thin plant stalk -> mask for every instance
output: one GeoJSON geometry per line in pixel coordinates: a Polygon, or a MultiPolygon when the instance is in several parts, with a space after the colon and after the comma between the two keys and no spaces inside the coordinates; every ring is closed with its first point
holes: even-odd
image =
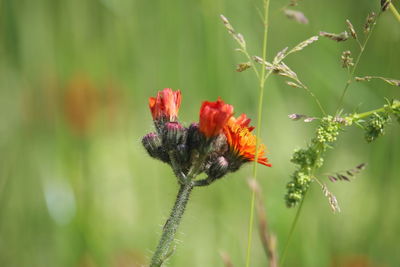
{"type": "MultiPolygon", "coordinates": [[[[382,107],[377,109],[376,109],[361,113],[351,115],[347,118],[352,119],[362,119],[367,117],[375,113],[380,113],[385,111],[386,109],[386,107],[382,107]]],[[[399,101],[390,106],[391,109],[395,109],[400,107],[399,101]]]]}
{"type": "Polygon", "coordinates": [[[281,256],[279,263],[279,266],[283,266],[285,261],[285,260],[289,245],[295,229],[300,216],[304,201],[308,191],[306,191],[306,193],[301,201],[299,206],[296,212],[296,214],[291,226],[288,237],[287,238],[282,251],[281,256]]]}
{"type": "MultiPolygon", "coordinates": [[[[259,95],[258,104],[257,127],[257,131],[256,135],[260,136],[261,123],[262,115],[263,99],[265,82],[269,75],[266,75],[266,68],[262,64],[261,68],[261,72],[259,77],[259,95]]],[[[254,218],[255,194],[255,192],[252,192],[251,199],[251,203],[249,219],[248,238],[247,250],[246,257],[246,267],[250,267],[251,250],[253,230],[254,218]]],[[[264,61],[266,61],[267,53],[268,28],[269,8],[270,0],[264,0],[264,15],[263,20],[264,32],[263,36],[262,57],[264,61]]],[[[253,168],[253,177],[256,181],[257,177],[257,165],[259,145],[260,145],[259,138],[257,138],[256,143],[256,150],[254,163],[253,168]]]]}
{"type": "Polygon", "coordinates": [[[391,2],[389,5],[389,7],[390,9],[395,18],[399,21],[397,22],[400,22],[400,15],[396,8],[395,7],[391,2]]]}
{"type": "Polygon", "coordinates": [[[360,51],[358,55],[354,65],[350,73],[348,81],[346,83],[340,98],[338,106],[336,110],[336,115],[339,112],[343,104],[344,98],[347,92],[349,87],[353,80],[355,72],[359,64],[362,55],[363,55],[366,46],[374,29],[378,19],[379,19],[381,12],[379,12],[376,19],[366,37],[364,42],[360,47],[360,51]]]}

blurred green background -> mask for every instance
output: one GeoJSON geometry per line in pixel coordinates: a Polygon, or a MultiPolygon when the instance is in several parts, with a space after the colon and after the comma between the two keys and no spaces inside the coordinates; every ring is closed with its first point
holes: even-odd
{"type": "MultiPolygon", "coordinates": [[[[169,167],[148,157],[140,142],[142,136],[153,129],[147,99],[166,87],[182,90],[183,98],[180,117],[184,123],[196,122],[201,101],[214,100],[219,96],[234,106],[237,114],[244,112],[255,119],[258,90],[256,79],[251,71],[235,73],[235,64],[245,60],[234,50],[235,44],[224,28],[218,16],[223,13],[245,37],[252,54],[259,54],[263,28],[257,11],[262,1],[204,0],[139,1],[119,0],[0,0],[0,267],[35,266],[142,266],[147,263],[158,241],[162,226],[168,215],[179,187],[169,167]]],[[[399,199],[400,126],[393,122],[384,137],[371,144],[365,143],[361,129],[351,128],[341,135],[335,149],[328,152],[322,173],[351,168],[362,162],[368,162],[367,169],[353,182],[328,185],[339,201],[342,212],[334,215],[319,187],[315,184],[309,193],[287,255],[286,266],[397,266],[400,262],[399,244],[400,228],[399,199]]],[[[250,165],[209,187],[195,190],[178,233],[177,251],[168,266],[223,266],[218,252],[226,251],[237,266],[244,266],[246,250],[250,195],[246,182],[251,173],[250,165]]],[[[278,249],[282,249],[296,210],[286,208],[284,202],[285,186],[294,167],[289,161],[293,149],[305,146],[313,133],[317,123],[292,122],[287,117],[290,112],[321,116],[313,101],[304,91],[286,86],[282,78],[274,77],[267,82],[262,127],[262,138],[268,149],[273,168],[259,167],[259,180],[263,188],[266,208],[271,229],[278,237],[278,249]]],[[[368,12],[379,9],[379,1],[329,1],[303,0],[296,9],[303,11],[310,21],[309,25],[301,25],[285,17],[280,8],[288,1],[271,1],[271,23],[268,52],[270,58],[286,46],[292,46],[321,31],[340,32],[346,30],[345,19],[349,18],[362,35],[361,30],[368,12]]],[[[337,43],[322,38],[318,42],[287,59],[287,63],[320,99],[326,109],[333,114],[347,77],[340,65],[341,51],[349,49],[356,53],[356,42],[337,43]]],[[[357,72],[359,76],[373,74],[400,79],[400,25],[388,11],[382,15],[368,45],[357,72]]],[[[346,112],[365,111],[382,106],[385,98],[400,97],[400,90],[378,81],[351,85],[345,104],[346,112]]],[[[266,259],[255,230],[253,242],[252,266],[266,266],[266,259]]]]}

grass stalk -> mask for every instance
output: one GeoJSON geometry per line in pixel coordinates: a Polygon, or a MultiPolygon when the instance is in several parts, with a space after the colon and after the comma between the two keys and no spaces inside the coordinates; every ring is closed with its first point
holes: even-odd
{"type": "MultiPolygon", "coordinates": [[[[262,113],[264,89],[265,83],[269,75],[266,75],[266,69],[264,65],[261,65],[261,72],[259,77],[259,93],[258,104],[257,125],[257,129],[256,136],[260,137],[261,129],[262,113]]],[[[248,240],[246,258],[246,267],[250,267],[251,252],[252,238],[253,232],[255,201],[255,193],[253,190],[251,197],[251,202],[249,219],[248,236],[248,240]]],[[[270,0],[264,0],[264,14],[263,21],[264,31],[263,36],[262,57],[264,61],[266,61],[267,53],[268,29],[269,8],[270,0]]],[[[257,180],[257,167],[258,153],[255,153],[255,157],[252,174],[254,179],[257,180]]],[[[257,138],[256,143],[256,152],[258,152],[260,143],[259,138],[257,138]]]]}
{"type": "Polygon", "coordinates": [[[400,14],[392,3],[391,4],[390,2],[389,7],[391,11],[394,16],[398,21],[400,24],[400,14]]]}
{"type": "Polygon", "coordinates": [[[289,245],[293,235],[295,229],[299,219],[302,209],[304,201],[308,191],[306,191],[306,193],[301,201],[301,202],[296,212],[296,214],[291,226],[288,237],[287,238],[282,251],[280,260],[279,262],[279,266],[283,266],[285,261],[289,245]]]}

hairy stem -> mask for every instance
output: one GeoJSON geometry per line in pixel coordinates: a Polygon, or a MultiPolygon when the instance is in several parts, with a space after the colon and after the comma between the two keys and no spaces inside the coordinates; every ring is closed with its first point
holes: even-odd
{"type": "MultiPolygon", "coordinates": [[[[261,73],[259,77],[259,95],[258,104],[257,127],[257,131],[256,136],[260,136],[262,114],[264,87],[266,80],[266,78],[270,75],[266,75],[266,69],[264,65],[261,66],[261,73]]],[[[254,219],[255,192],[252,192],[249,222],[248,235],[248,240],[246,258],[246,267],[250,267],[251,250],[252,238],[254,219]]],[[[267,51],[268,29],[269,6],[270,0],[264,0],[264,14],[263,21],[264,31],[263,38],[262,57],[264,61],[266,61],[267,51]]],[[[253,168],[253,178],[257,180],[257,165],[259,145],[260,145],[259,138],[256,138],[256,150],[254,163],[253,168]]]]}
{"type": "Polygon", "coordinates": [[[171,165],[175,175],[177,177],[180,184],[184,184],[186,181],[186,177],[184,173],[182,171],[179,164],[176,159],[176,155],[175,155],[174,151],[169,151],[169,157],[171,161],[171,165]]]}
{"type": "Polygon", "coordinates": [[[181,186],[179,191],[173,208],[170,215],[163,228],[163,232],[160,240],[155,252],[154,253],[149,267],[157,267],[161,266],[168,256],[171,244],[172,243],[183,214],[185,210],[191,192],[193,188],[193,184],[189,181],[181,186]]]}

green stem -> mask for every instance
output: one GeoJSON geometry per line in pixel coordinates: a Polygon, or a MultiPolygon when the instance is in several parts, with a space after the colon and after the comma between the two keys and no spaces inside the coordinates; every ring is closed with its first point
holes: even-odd
{"type": "Polygon", "coordinates": [[[383,112],[388,108],[392,109],[396,109],[400,107],[400,102],[397,102],[390,106],[391,107],[385,106],[380,108],[365,112],[357,114],[354,114],[346,118],[349,119],[356,119],[356,120],[364,118],[369,116],[375,113],[378,113],[383,112]]]}
{"type": "Polygon", "coordinates": [[[174,206],[170,215],[165,225],[164,226],[162,235],[158,245],[154,253],[149,267],[158,267],[162,265],[168,255],[170,247],[175,235],[190,196],[193,186],[192,182],[187,182],[181,186],[176,199],[174,206]]]}
{"type": "MultiPolygon", "coordinates": [[[[260,132],[261,126],[262,114],[264,87],[266,79],[269,75],[266,76],[266,69],[264,65],[261,65],[261,73],[259,79],[260,82],[259,87],[258,112],[257,119],[257,131],[256,136],[260,136],[261,130],[260,132]]],[[[246,258],[246,267],[250,267],[251,249],[253,231],[254,217],[255,196],[255,192],[253,190],[251,198],[250,216],[249,221],[248,236],[248,240],[246,258]]],[[[269,6],[270,0],[264,0],[264,16],[263,20],[264,28],[263,42],[262,55],[263,60],[266,61],[267,50],[268,30],[268,26],[269,6]]],[[[254,163],[253,168],[253,178],[257,180],[257,165],[259,145],[260,145],[259,138],[256,138],[256,150],[254,163]]]]}
{"type": "Polygon", "coordinates": [[[306,91],[307,92],[312,96],[320,109],[324,116],[326,116],[327,115],[319,100],[313,92],[306,87],[303,87],[306,91]]]}
{"type": "Polygon", "coordinates": [[[286,240],[283,251],[282,252],[280,261],[279,266],[281,266],[282,267],[285,261],[286,255],[288,250],[289,244],[293,235],[294,231],[300,216],[304,201],[308,191],[306,191],[301,202],[297,211],[294,219],[292,223],[290,231],[287,239],[286,240]]]}
{"type": "Polygon", "coordinates": [[[400,15],[396,8],[395,7],[391,2],[389,5],[389,7],[390,9],[393,14],[398,21],[399,23],[400,21],[400,15]]]}
{"type": "Polygon", "coordinates": [[[193,185],[196,186],[207,186],[216,181],[217,179],[213,177],[209,177],[211,176],[208,177],[204,179],[193,181],[193,185]]]}
{"type": "Polygon", "coordinates": [[[186,177],[184,173],[182,171],[178,162],[177,163],[175,152],[171,150],[168,154],[170,159],[172,168],[176,177],[177,177],[180,184],[184,184],[186,181],[186,177]]]}

